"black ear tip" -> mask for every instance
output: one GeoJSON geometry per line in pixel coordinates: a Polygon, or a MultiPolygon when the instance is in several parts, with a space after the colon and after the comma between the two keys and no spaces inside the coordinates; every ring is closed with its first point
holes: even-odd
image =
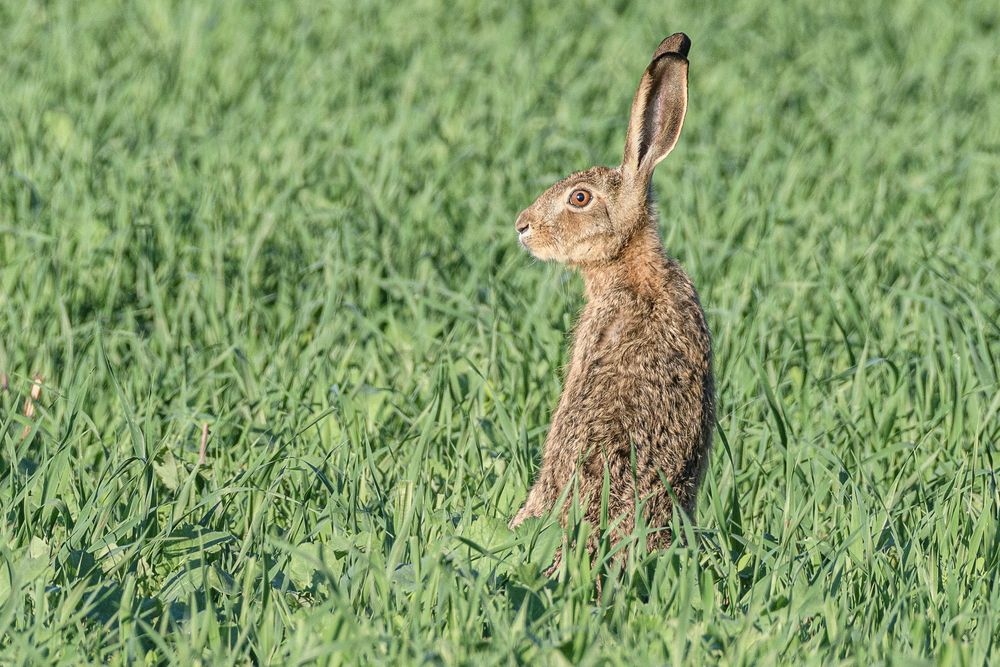
{"type": "Polygon", "coordinates": [[[676,53],[682,56],[687,57],[691,44],[690,38],[684,33],[678,32],[668,37],[662,41],[654,53],[652,61],[666,53],[676,53]]]}

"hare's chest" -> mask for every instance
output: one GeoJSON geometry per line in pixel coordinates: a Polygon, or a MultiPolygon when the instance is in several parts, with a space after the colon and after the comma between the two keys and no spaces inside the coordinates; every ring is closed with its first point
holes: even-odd
{"type": "Polygon", "coordinates": [[[595,394],[604,396],[606,400],[629,404],[636,395],[652,396],[661,394],[663,378],[662,366],[669,360],[677,357],[676,341],[668,322],[664,322],[657,312],[642,311],[644,316],[637,316],[638,309],[632,308],[625,312],[612,310],[585,312],[581,318],[575,336],[569,371],[564,392],[583,395],[595,394]]]}
{"type": "Polygon", "coordinates": [[[626,360],[629,348],[635,344],[635,331],[629,320],[611,313],[596,313],[581,318],[580,324],[577,330],[571,360],[570,375],[568,385],[578,382],[595,382],[605,375],[614,373],[616,368],[626,360]]]}

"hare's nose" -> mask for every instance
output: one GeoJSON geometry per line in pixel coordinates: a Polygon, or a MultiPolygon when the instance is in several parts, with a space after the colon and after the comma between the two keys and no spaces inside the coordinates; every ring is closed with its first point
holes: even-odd
{"type": "Polygon", "coordinates": [[[516,231],[520,234],[529,228],[529,223],[526,216],[522,212],[518,217],[515,223],[515,227],[516,231]]]}

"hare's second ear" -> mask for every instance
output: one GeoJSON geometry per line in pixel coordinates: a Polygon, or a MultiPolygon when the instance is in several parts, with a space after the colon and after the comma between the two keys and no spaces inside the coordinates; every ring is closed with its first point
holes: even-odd
{"type": "Polygon", "coordinates": [[[633,102],[626,140],[622,171],[627,178],[647,182],[656,165],[669,154],[676,144],[682,128],[687,106],[687,84],[688,62],[686,57],[691,41],[681,32],[664,39],[654,54],[653,60],[644,73],[633,102]]]}

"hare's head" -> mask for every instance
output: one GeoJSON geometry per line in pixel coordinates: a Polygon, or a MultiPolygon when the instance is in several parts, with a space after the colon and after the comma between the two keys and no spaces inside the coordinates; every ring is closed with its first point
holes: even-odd
{"type": "Polygon", "coordinates": [[[632,105],[622,164],[617,168],[597,167],[575,173],[553,185],[519,215],[515,225],[521,244],[537,258],[584,266],[615,260],[635,234],[651,224],[649,202],[650,180],[655,166],[672,151],[679,137],[687,105],[687,82],[689,39],[681,32],[667,38],[659,45],[642,77],[632,105]]]}

